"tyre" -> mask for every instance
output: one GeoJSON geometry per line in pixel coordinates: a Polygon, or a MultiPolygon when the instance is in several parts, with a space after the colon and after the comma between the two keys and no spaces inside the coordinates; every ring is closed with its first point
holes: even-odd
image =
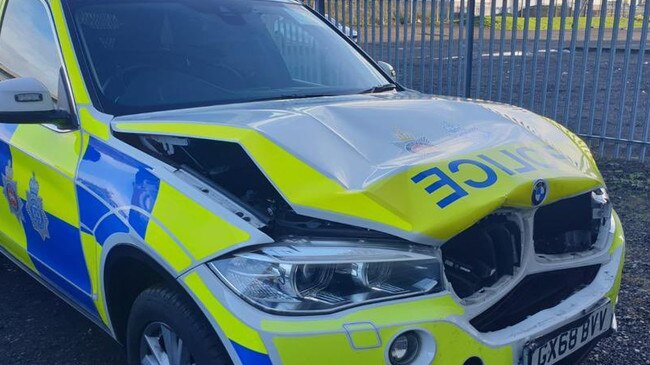
{"type": "Polygon", "coordinates": [[[209,322],[184,293],[164,285],[157,285],[143,291],[136,299],[132,307],[128,322],[126,343],[127,351],[127,358],[130,365],[228,365],[232,364],[228,354],[209,322]]]}

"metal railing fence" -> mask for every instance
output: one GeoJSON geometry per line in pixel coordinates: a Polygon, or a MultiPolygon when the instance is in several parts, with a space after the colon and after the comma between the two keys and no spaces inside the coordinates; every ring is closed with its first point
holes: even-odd
{"type": "Polygon", "coordinates": [[[305,0],[306,4],[321,12],[376,59],[391,63],[398,71],[398,80],[405,86],[428,93],[499,101],[524,107],[558,121],[586,139],[599,156],[645,161],[650,155],[650,46],[648,42],[648,29],[650,25],[650,1],[630,0],[305,0]]]}

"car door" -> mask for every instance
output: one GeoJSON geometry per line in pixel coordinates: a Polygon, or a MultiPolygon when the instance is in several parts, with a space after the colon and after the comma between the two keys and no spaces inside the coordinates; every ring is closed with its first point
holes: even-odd
{"type": "MultiPolygon", "coordinates": [[[[81,242],[79,216],[74,178],[82,147],[82,134],[78,128],[62,129],[50,125],[28,124],[0,124],[0,171],[2,175],[3,194],[0,198],[0,230],[2,234],[4,248],[20,261],[88,311],[95,312],[89,275],[86,263],[94,254],[91,249],[84,252],[81,242]]],[[[4,14],[0,27],[0,78],[27,77],[35,78],[47,87],[59,109],[72,110],[62,60],[48,4],[40,0],[4,0],[4,14]]]]}

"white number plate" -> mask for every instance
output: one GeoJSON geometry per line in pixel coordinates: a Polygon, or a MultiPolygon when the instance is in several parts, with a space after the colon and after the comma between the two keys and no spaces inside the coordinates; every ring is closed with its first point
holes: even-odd
{"type": "Polygon", "coordinates": [[[607,303],[579,320],[553,333],[535,341],[527,345],[524,351],[525,360],[525,364],[530,365],[551,365],[556,363],[565,358],[598,337],[606,333],[611,329],[613,317],[613,310],[611,304],[607,303]]]}

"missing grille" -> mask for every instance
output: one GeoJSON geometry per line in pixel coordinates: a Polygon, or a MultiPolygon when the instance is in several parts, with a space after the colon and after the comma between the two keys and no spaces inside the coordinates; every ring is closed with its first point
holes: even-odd
{"type": "Polygon", "coordinates": [[[521,264],[522,245],[521,240],[521,231],[517,223],[501,215],[495,215],[487,218],[457,236],[445,244],[442,249],[446,275],[456,294],[463,299],[468,297],[484,288],[492,286],[505,277],[512,277],[521,264]]]}

